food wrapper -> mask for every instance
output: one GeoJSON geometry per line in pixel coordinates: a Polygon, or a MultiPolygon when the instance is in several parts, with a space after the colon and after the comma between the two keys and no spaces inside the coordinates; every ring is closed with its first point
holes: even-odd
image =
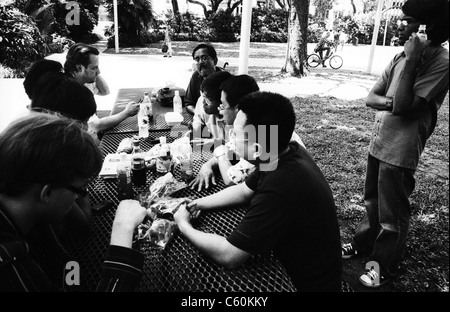
{"type": "Polygon", "coordinates": [[[227,170],[227,174],[229,178],[233,183],[237,184],[242,183],[255,168],[252,164],[242,158],[241,158],[239,162],[236,165],[232,166],[227,170]]]}
{"type": "Polygon", "coordinates": [[[123,140],[119,143],[119,145],[117,149],[117,153],[122,153],[120,152],[128,153],[128,154],[132,152],[133,146],[133,139],[128,137],[128,138],[121,139],[123,140]]]}
{"type": "Polygon", "coordinates": [[[149,243],[154,246],[161,249],[165,249],[168,243],[172,240],[176,230],[178,229],[176,223],[173,221],[165,219],[161,219],[157,218],[153,222],[149,220],[147,223],[139,225],[138,228],[137,240],[144,243],[149,243]]]}
{"type": "Polygon", "coordinates": [[[152,199],[155,202],[161,198],[169,196],[178,191],[188,186],[185,182],[177,181],[171,172],[168,173],[161,177],[157,179],[150,185],[149,189],[151,193],[152,199]]]}
{"type": "Polygon", "coordinates": [[[160,199],[156,202],[151,205],[147,210],[147,216],[153,220],[160,218],[164,219],[173,220],[173,216],[176,212],[185,202],[186,198],[178,198],[166,197],[160,199]]]}

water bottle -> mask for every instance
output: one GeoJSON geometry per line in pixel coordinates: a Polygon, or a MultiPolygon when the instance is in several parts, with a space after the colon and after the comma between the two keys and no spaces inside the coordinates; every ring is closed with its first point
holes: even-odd
{"type": "Polygon", "coordinates": [[[171,171],[172,167],[172,157],[170,153],[170,148],[168,144],[166,142],[166,137],[160,137],[160,147],[159,156],[156,160],[156,171],[157,175],[162,176],[171,171]]]}
{"type": "Polygon", "coordinates": [[[425,24],[421,24],[419,27],[419,29],[417,35],[419,37],[420,41],[424,42],[428,40],[426,32],[426,26],[425,24]]]}
{"type": "Polygon", "coordinates": [[[142,186],[146,184],[146,170],[145,159],[143,156],[140,146],[140,142],[138,137],[134,137],[133,139],[132,162],[132,172],[131,179],[133,184],[137,186],[142,186]]]}
{"type": "Polygon", "coordinates": [[[147,104],[143,102],[143,103],[140,104],[140,108],[138,114],[138,121],[139,137],[143,138],[147,138],[149,135],[149,119],[147,113],[147,104]]]}
{"type": "Polygon", "coordinates": [[[181,97],[179,93],[179,90],[175,90],[175,94],[173,100],[173,111],[181,114],[182,112],[182,101],[181,97]]]}
{"type": "Polygon", "coordinates": [[[117,177],[118,181],[117,188],[117,196],[119,200],[132,199],[133,195],[131,176],[131,164],[126,153],[120,153],[120,161],[117,167],[117,177]]]}
{"type": "Polygon", "coordinates": [[[150,123],[153,121],[153,103],[152,99],[150,99],[148,92],[145,92],[144,94],[144,98],[142,104],[143,102],[146,106],[146,114],[150,123]]]}
{"type": "Polygon", "coordinates": [[[181,147],[181,151],[182,155],[180,159],[180,172],[181,178],[187,182],[188,182],[193,179],[193,175],[192,156],[192,148],[188,137],[183,137],[182,139],[183,141],[181,147]]]}

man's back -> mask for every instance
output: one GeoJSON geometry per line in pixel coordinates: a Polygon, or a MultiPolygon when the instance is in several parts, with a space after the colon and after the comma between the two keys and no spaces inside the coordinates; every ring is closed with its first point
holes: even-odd
{"type": "Polygon", "coordinates": [[[334,200],[329,186],[320,170],[305,149],[295,143],[291,143],[289,152],[281,157],[275,171],[261,172],[249,176],[245,183],[256,192],[251,201],[251,207],[241,223],[228,239],[233,245],[250,252],[265,252],[269,250],[274,250],[299,291],[340,291],[342,274],[340,244],[340,234],[336,214],[334,200]]]}

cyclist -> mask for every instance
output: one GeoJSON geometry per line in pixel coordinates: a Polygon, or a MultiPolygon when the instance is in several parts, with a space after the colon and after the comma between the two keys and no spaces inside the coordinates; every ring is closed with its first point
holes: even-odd
{"type": "Polygon", "coordinates": [[[319,53],[319,55],[322,61],[322,65],[323,67],[327,67],[324,62],[329,56],[330,55],[332,43],[329,38],[331,33],[331,30],[326,30],[323,34],[317,45],[314,50],[314,52],[319,53]],[[323,54],[323,51],[327,50],[326,55],[324,60],[323,54]]]}

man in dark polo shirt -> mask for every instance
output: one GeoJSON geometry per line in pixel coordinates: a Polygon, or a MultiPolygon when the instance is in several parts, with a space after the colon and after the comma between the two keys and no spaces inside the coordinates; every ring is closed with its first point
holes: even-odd
{"type": "Polygon", "coordinates": [[[217,193],[191,202],[175,214],[175,219],[181,232],[189,241],[217,263],[229,268],[240,266],[253,254],[273,251],[286,269],[298,291],[341,291],[342,265],[340,251],[340,235],[333,196],[330,188],[321,171],[304,147],[291,140],[296,118],[292,103],[282,95],[266,92],[256,92],[244,97],[238,104],[239,109],[234,122],[234,133],[230,139],[234,142],[238,154],[257,168],[244,182],[227,188],[217,193]],[[190,220],[198,216],[200,211],[227,207],[235,205],[249,205],[246,215],[228,237],[202,232],[192,227],[190,220]]]}
{"type": "Polygon", "coordinates": [[[211,74],[215,72],[224,70],[220,67],[216,66],[218,61],[217,54],[215,48],[211,44],[205,43],[201,43],[195,47],[192,53],[192,56],[195,63],[196,71],[192,75],[187,88],[185,98],[185,107],[188,112],[192,115],[194,114],[197,101],[200,96],[200,91],[203,80],[211,74]]]}

